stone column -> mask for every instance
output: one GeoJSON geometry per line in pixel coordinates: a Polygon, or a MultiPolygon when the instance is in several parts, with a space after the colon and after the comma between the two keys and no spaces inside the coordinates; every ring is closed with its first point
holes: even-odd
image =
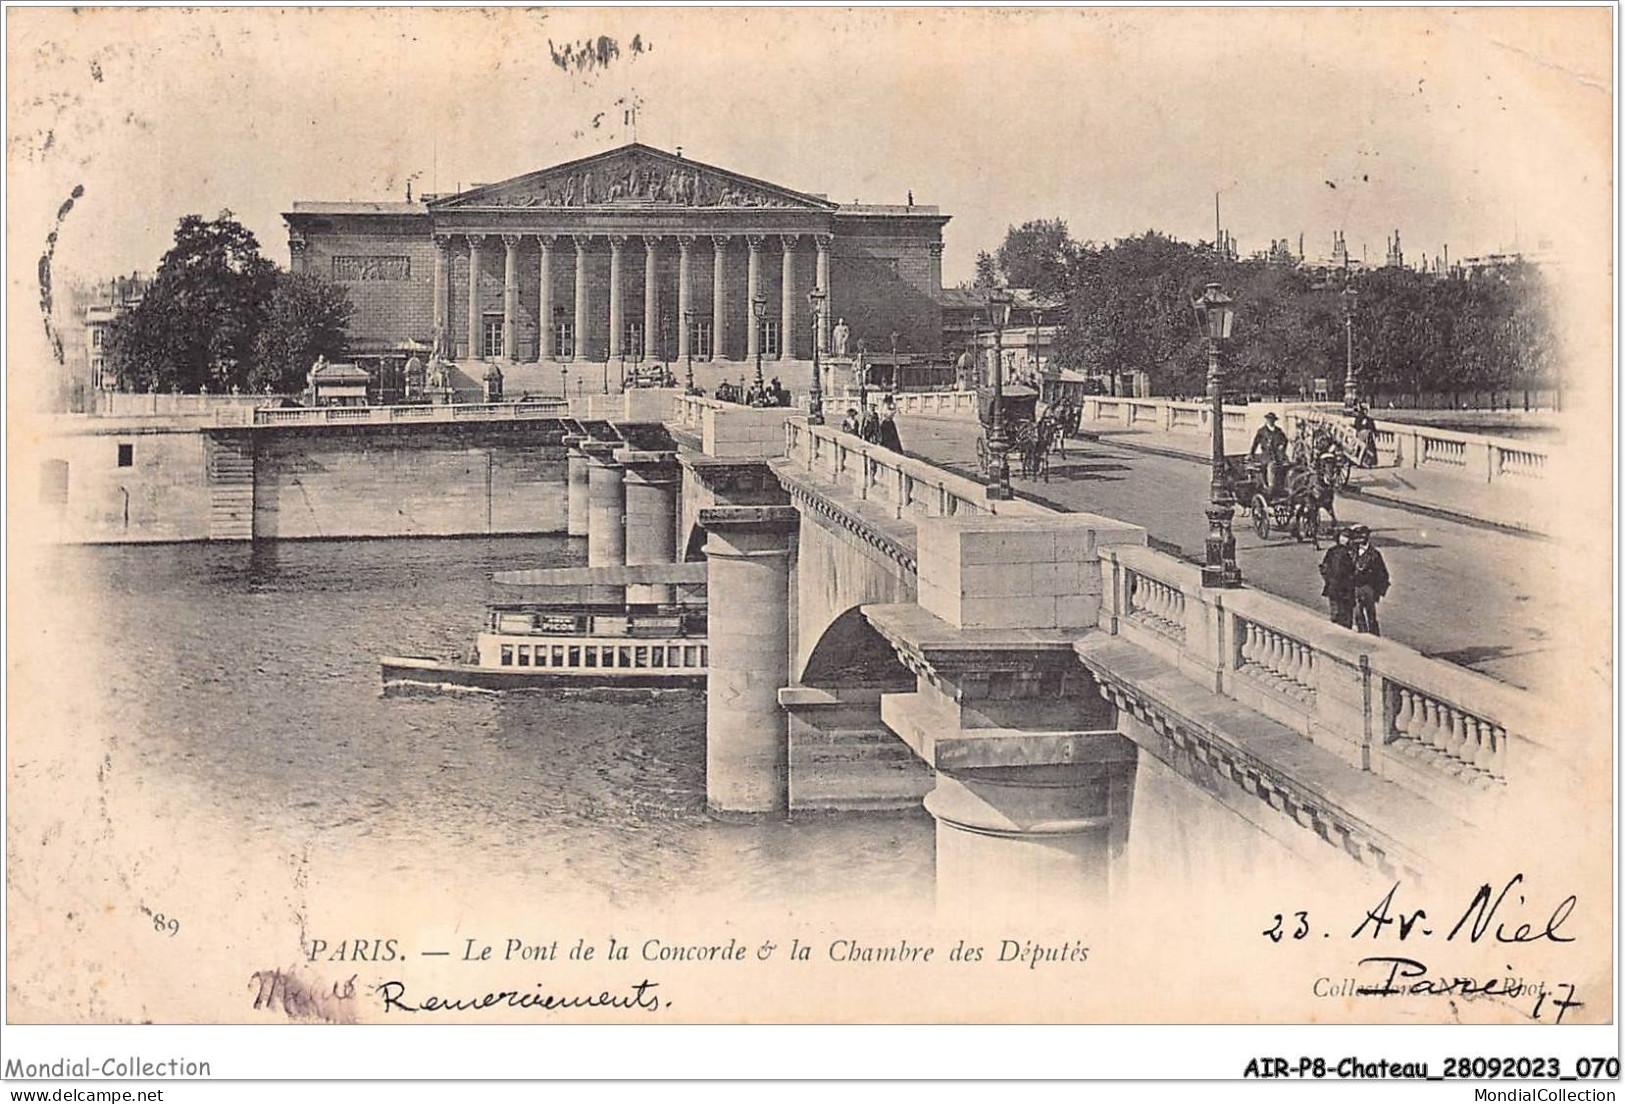
{"type": "Polygon", "coordinates": [[[748,360],[754,361],[760,349],[761,332],[754,311],[754,303],[760,293],[760,254],[764,238],[760,235],[748,235],[747,240],[748,252],[746,309],[747,321],[747,339],[746,356],[748,360]]]}
{"type": "Polygon", "coordinates": [[[625,496],[623,467],[613,458],[618,444],[588,439],[581,446],[588,460],[588,567],[623,566],[625,562],[625,533],[624,528],[625,496]]]}
{"type": "Polygon", "coordinates": [[[567,466],[567,535],[585,537],[589,535],[589,462],[582,446],[587,439],[584,435],[566,435],[563,443],[568,447],[567,466]]]}
{"type": "Polygon", "coordinates": [[[713,324],[711,344],[711,357],[713,361],[724,359],[726,348],[725,337],[726,325],[725,270],[727,247],[731,236],[718,234],[712,235],[713,249],[713,324]]]}
{"type": "Polygon", "coordinates": [[[789,679],[789,544],[798,521],[795,508],[786,506],[745,506],[701,509],[699,522],[707,531],[709,657],[707,691],[707,803],[716,812],[781,813],[788,809],[788,717],[778,704],[778,692],[789,679]]]}
{"type": "Polygon", "coordinates": [[[821,313],[818,326],[817,342],[820,353],[825,354],[829,353],[830,315],[834,306],[832,299],[828,298],[830,290],[829,281],[829,248],[832,241],[832,235],[820,234],[815,236],[817,254],[816,261],[816,287],[826,294],[824,309],[821,313]]]}
{"type": "Polygon", "coordinates": [[[503,359],[512,363],[517,357],[516,327],[519,303],[518,274],[518,252],[521,236],[517,234],[505,234],[501,237],[506,247],[504,273],[504,284],[502,350],[503,359]]]}
{"type": "Polygon", "coordinates": [[[576,251],[575,260],[574,317],[573,321],[574,335],[574,349],[573,360],[584,361],[588,360],[587,337],[588,323],[590,319],[587,271],[587,247],[591,239],[590,235],[572,235],[576,251]]]}
{"type": "Polygon", "coordinates": [[[540,246],[539,267],[538,336],[538,362],[545,362],[552,359],[556,353],[553,317],[552,275],[552,251],[557,235],[543,234],[538,236],[540,246]]]}
{"type": "Polygon", "coordinates": [[[622,297],[622,261],[624,246],[627,240],[626,235],[611,235],[610,240],[611,254],[609,284],[609,315],[608,360],[615,360],[622,352],[623,304],[622,297]]]}
{"type": "MultiPolygon", "coordinates": [[[[673,452],[624,450],[614,454],[625,470],[625,561],[628,566],[675,563],[676,558],[676,522],[680,472],[673,452]]],[[[673,600],[671,584],[639,584],[627,586],[626,598],[629,603],[668,603],[673,600]]]]}
{"type": "Polygon", "coordinates": [[[480,307],[479,282],[481,263],[481,248],[485,235],[481,234],[468,234],[467,238],[469,246],[469,292],[467,309],[469,342],[468,347],[468,360],[479,360],[480,348],[480,333],[482,318],[480,307]]]}
{"type": "Polygon", "coordinates": [[[1138,754],[1132,742],[1111,733],[1092,738],[1090,761],[1065,764],[938,770],[936,787],[925,799],[925,807],[936,820],[936,876],[939,919],[973,919],[989,900],[998,900],[1009,913],[1053,916],[1100,908],[1106,903],[1114,865],[1126,846],[1138,754]]]}
{"type": "Polygon", "coordinates": [[[644,315],[643,360],[651,362],[659,359],[660,349],[659,342],[658,247],[661,239],[659,235],[645,235],[644,315]]]}
{"type": "Polygon", "coordinates": [[[788,360],[793,357],[794,341],[794,324],[796,316],[796,306],[794,280],[794,261],[799,235],[789,234],[781,236],[782,250],[781,279],[781,333],[779,359],[788,360]]]}
{"type": "Polygon", "coordinates": [[[449,308],[450,302],[450,239],[447,235],[435,236],[433,325],[433,336],[443,344],[437,351],[447,356],[450,348],[449,308]]]}
{"type": "Polygon", "coordinates": [[[686,360],[690,353],[690,338],[688,318],[692,310],[691,291],[691,251],[695,239],[693,235],[678,235],[679,259],[678,282],[678,338],[677,359],[686,360]]]}

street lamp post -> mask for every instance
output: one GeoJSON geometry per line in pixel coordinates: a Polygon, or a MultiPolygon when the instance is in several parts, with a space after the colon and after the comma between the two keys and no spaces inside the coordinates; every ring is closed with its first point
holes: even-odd
{"type": "Polygon", "coordinates": [[[993,407],[988,446],[994,457],[985,497],[996,500],[1010,500],[1013,496],[1010,485],[1008,457],[1009,443],[1005,436],[1003,405],[1002,330],[1008,321],[1012,298],[1008,288],[996,287],[989,294],[991,319],[994,329],[993,407]]]}
{"type": "Polygon", "coordinates": [[[858,342],[858,355],[855,373],[859,391],[859,407],[860,419],[867,416],[867,401],[866,397],[867,377],[867,366],[866,362],[867,346],[866,338],[860,338],[858,342]]]}
{"type": "Polygon", "coordinates": [[[762,367],[762,336],[761,331],[766,309],[767,301],[765,296],[758,295],[751,302],[752,310],[757,331],[755,370],[755,380],[754,385],[757,393],[761,394],[765,389],[765,384],[762,367]]]}
{"type": "Polygon", "coordinates": [[[686,389],[691,394],[694,389],[693,364],[693,311],[690,309],[683,312],[684,333],[687,337],[686,345],[686,389]]]}
{"type": "Polygon", "coordinates": [[[1346,344],[1346,368],[1344,394],[1344,410],[1346,415],[1353,417],[1357,411],[1360,401],[1360,395],[1353,357],[1352,323],[1357,302],[1358,294],[1352,283],[1345,285],[1342,295],[1344,313],[1346,344]]]}
{"type": "Polygon", "coordinates": [[[1041,347],[1041,329],[1043,314],[1042,310],[1034,309],[1033,314],[1033,321],[1031,346],[1034,376],[1038,381],[1038,386],[1042,390],[1042,362],[1040,353],[1041,347]]]}
{"type": "Polygon", "coordinates": [[[898,344],[899,334],[895,331],[891,331],[890,336],[892,367],[891,391],[896,392],[898,388],[899,369],[898,364],[898,344]]]}
{"type": "Polygon", "coordinates": [[[813,348],[812,378],[809,399],[809,425],[824,425],[820,355],[818,337],[820,332],[821,319],[827,295],[821,288],[815,288],[807,294],[811,308],[813,348]]]}
{"type": "Polygon", "coordinates": [[[670,340],[671,318],[669,312],[662,312],[660,319],[660,327],[659,358],[662,364],[663,370],[662,385],[664,386],[667,379],[671,378],[670,367],[670,340]]]}
{"type": "Polygon", "coordinates": [[[1206,513],[1209,523],[1201,585],[1208,587],[1233,587],[1241,585],[1241,578],[1236,559],[1233,529],[1234,499],[1225,474],[1223,383],[1220,343],[1229,338],[1234,317],[1233,300],[1222,292],[1219,283],[1208,283],[1202,297],[1193,301],[1199,325],[1207,340],[1208,364],[1207,382],[1211,411],[1212,437],[1210,498],[1206,513]]]}

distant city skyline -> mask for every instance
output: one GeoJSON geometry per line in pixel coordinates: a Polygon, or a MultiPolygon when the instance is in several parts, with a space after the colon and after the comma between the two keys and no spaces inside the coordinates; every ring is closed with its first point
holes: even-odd
{"type": "Polygon", "coordinates": [[[1596,214],[1576,210],[1578,188],[1606,189],[1610,54],[1605,9],[1502,11],[822,9],[476,11],[372,10],[190,12],[34,9],[10,13],[14,80],[37,95],[12,100],[12,279],[31,274],[59,205],[76,184],[85,191],[61,225],[52,263],[60,277],[87,280],[156,267],[180,216],[233,210],[277,263],[288,263],[282,213],[296,200],[393,199],[505,179],[631,141],[630,105],[636,104],[639,141],[840,202],[920,202],[954,216],[945,231],[944,285],[970,280],[978,251],[996,249],[1011,224],[1061,217],[1077,240],[1109,241],[1154,229],[1188,241],[1213,239],[1213,193],[1244,257],[1282,237],[1317,258],[1341,230],[1352,254],[1380,264],[1387,236],[1400,227],[1408,256],[1489,254],[1548,240],[1558,249],[1593,232],[1596,214]]]}

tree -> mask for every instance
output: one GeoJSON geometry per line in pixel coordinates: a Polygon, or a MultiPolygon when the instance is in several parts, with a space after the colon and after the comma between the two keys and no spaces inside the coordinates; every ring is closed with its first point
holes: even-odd
{"type": "Polygon", "coordinates": [[[1079,247],[1071,238],[1064,219],[1030,221],[1009,229],[996,254],[996,264],[1009,286],[1034,289],[1040,296],[1061,297],[1071,283],[1071,273],[1078,257],[1079,247]]]}
{"type": "Polygon", "coordinates": [[[316,276],[278,272],[265,321],[254,342],[254,358],[247,382],[253,391],[295,392],[303,388],[309,367],[319,356],[338,357],[344,352],[353,307],[345,288],[316,276]]]}
{"type": "Polygon", "coordinates": [[[1074,259],[1066,300],[1066,326],[1057,336],[1059,361],[1109,375],[1116,394],[1121,376],[1131,370],[1149,371],[1157,391],[1200,392],[1205,365],[1189,301],[1213,271],[1214,257],[1210,254],[1150,230],[1142,235],[1099,248],[1081,246],[1074,259]]]}
{"type": "Polygon", "coordinates": [[[987,289],[997,286],[999,275],[997,263],[993,255],[985,251],[979,251],[976,260],[975,274],[972,287],[978,289],[987,289]]]}
{"type": "Polygon", "coordinates": [[[225,211],[212,222],[191,214],[180,219],[171,249],[165,254],[155,278],[139,305],[109,326],[108,362],[126,389],[224,390],[248,384],[254,343],[268,311],[276,277],[275,265],[261,255],[255,236],[225,211]]]}

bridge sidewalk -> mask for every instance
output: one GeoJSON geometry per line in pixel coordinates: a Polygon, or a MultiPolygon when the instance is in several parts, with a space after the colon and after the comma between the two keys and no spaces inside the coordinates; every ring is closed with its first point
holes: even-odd
{"type": "MultiPolygon", "coordinates": [[[[1425,514],[1527,534],[1550,535],[1553,523],[1547,505],[1539,493],[1501,483],[1492,485],[1445,472],[1401,467],[1354,470],[1346,493],[1425,514]]],[[[1078,435],[1082,438],[1205,464],[1210,460],[1210,446],[1205,438],[1156,430],[1103,428],[1097,431],[1084,426],[1078,435]]],[[[1241,435],[1229,433],[1226,439],[1227,454],[1245,453],[1250,442],[1241,435]]]]}

